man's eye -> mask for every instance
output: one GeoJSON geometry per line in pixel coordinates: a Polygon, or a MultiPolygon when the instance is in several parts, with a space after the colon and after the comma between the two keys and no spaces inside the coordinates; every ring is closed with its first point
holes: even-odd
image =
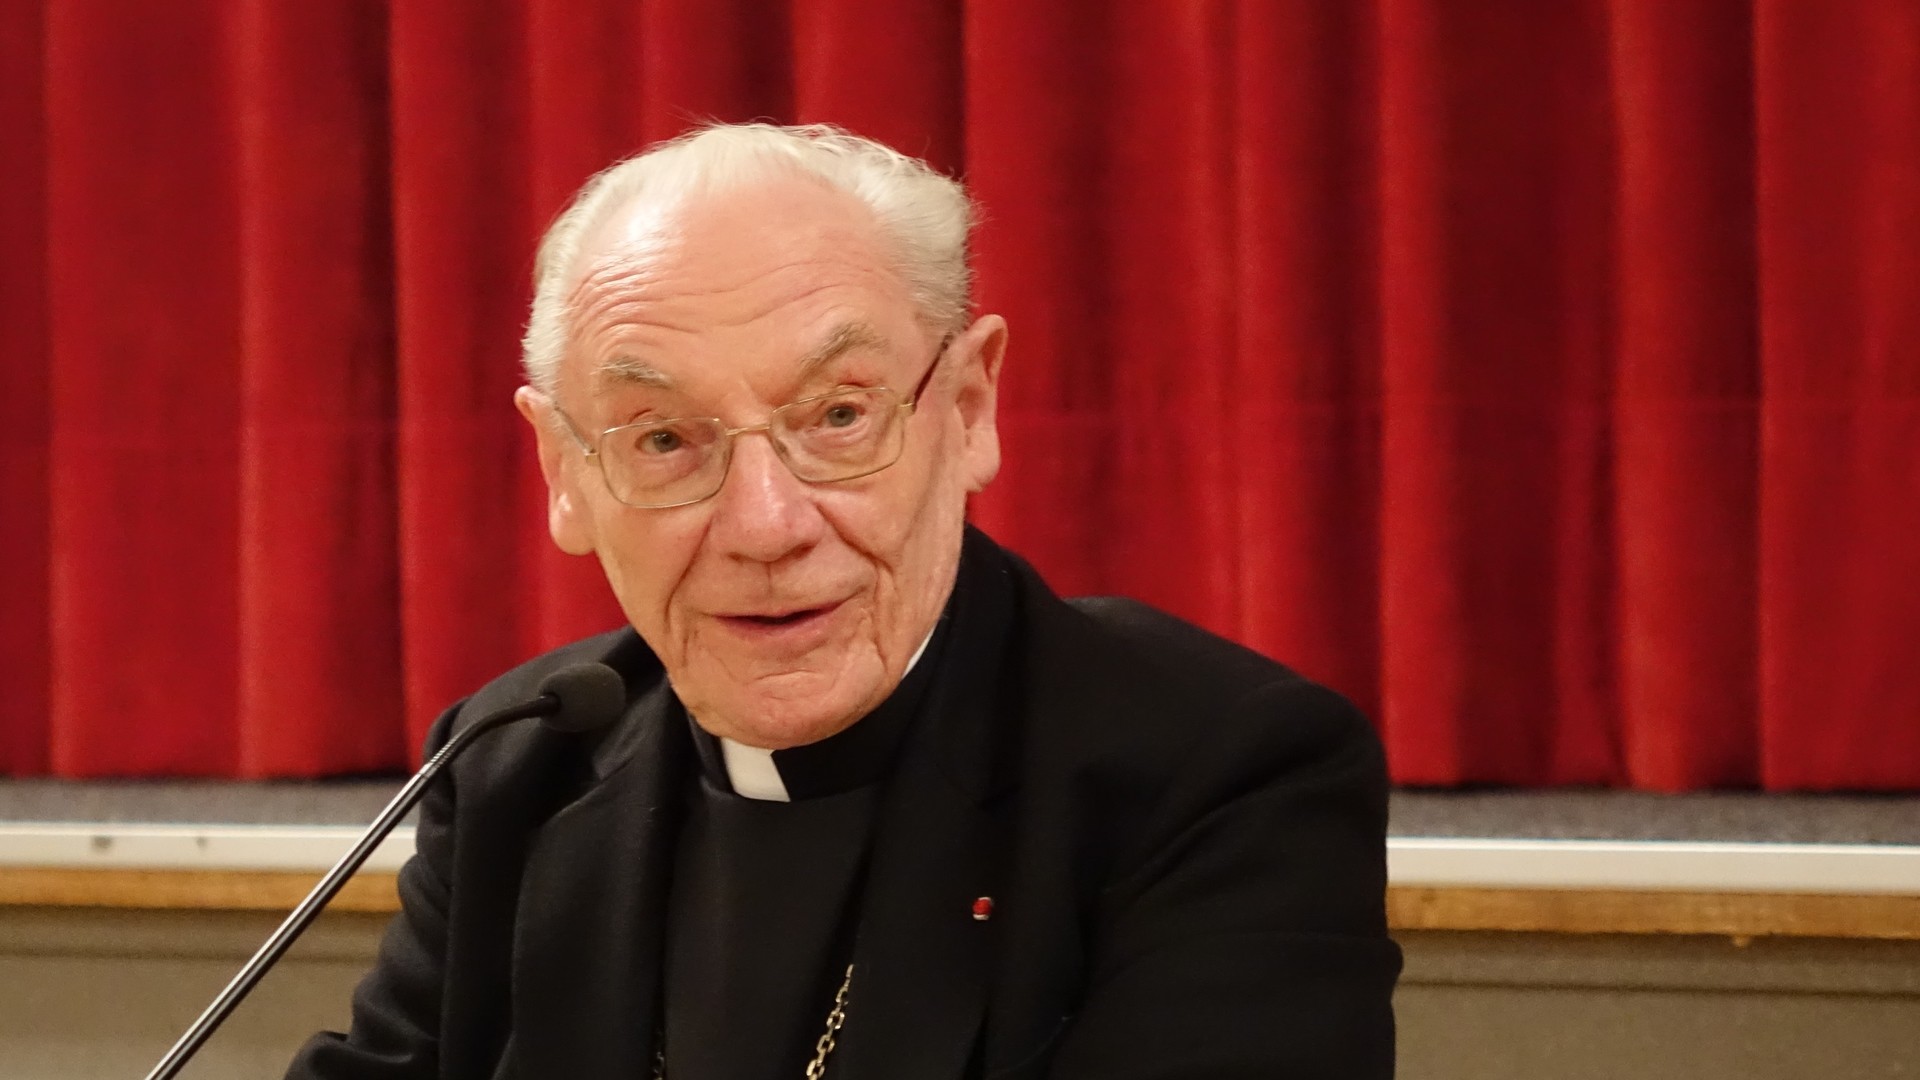
{"type": "Polygon", "coordinates": [[[843,428],[853,425],[861,419],[862,412],[855,404],[839,403],[831,406],[825,410],[822,420],[826,427],[843,428]]]}
{"type": "Polygon", "coordinates": [[[663,429],[646,433],[642,438],[640,446],[643,452],[650,454],[663,454],[670,453],[685,446],[685,441],[679,433],[670,429],[663,429]]]}

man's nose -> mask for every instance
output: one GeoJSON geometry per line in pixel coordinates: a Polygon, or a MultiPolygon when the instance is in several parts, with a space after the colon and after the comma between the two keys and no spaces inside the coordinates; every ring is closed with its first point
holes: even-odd
{"type": "Polygon", "coordinates": [[[757,562],[773,563],[812,546],[822,538],[826,524],[814,501],[809,485],[797,478],[778,455],[765,432],[748,432],[735,436],[729,472],[714,499],[714,516],[710,526],[710,541],[718,545],[725,553],[757,562]]]}

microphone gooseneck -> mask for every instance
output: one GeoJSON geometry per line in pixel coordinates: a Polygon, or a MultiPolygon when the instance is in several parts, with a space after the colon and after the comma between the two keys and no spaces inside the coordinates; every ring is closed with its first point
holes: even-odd
{"type": "Polygon", "coordinates": [[[625,687],[619,675],[605,664],[586,662],[564,667],[541,680],[536,697],[487,715],[458,730],[393,797],[356,844],[333,866],[147,1075],[146,1080],[171,1080],[300,936],[404,816],[419,802],[429,785],[452,760],[482,735],[511,722],[540,716],[551,730],[571,733],[586,732],[616,720],[625,709],[625,687]]]}

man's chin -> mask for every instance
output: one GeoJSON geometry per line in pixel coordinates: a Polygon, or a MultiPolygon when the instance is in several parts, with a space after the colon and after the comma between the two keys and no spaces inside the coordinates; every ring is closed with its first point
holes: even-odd
{"type": "Polygon", "coordinates": [[[816,742],[846,729],[885,697],[885,671],[875,658],[849,649],[837,655],[808,657],[814,662],[798,669],[764,671],[743,677],[742,668],[752,669],[752,663],[715,664],[710,679],[698,680],[716,692],[701,695],[697,687],[676,682],[676,688],[699,724],[710,733],[750,745],[777,750],[816,742]]]}
{"type": "Polygon", "coordinates": [[[849,728],[865,713],[857,707],[825,708],[818,702],[808,703],[806,707],[796,707],[798,703],[754,700],[750,698],[711,717],[696,715],[696,719],[709,733],[751,746],[779,750],[818,742],[849,728]]]}

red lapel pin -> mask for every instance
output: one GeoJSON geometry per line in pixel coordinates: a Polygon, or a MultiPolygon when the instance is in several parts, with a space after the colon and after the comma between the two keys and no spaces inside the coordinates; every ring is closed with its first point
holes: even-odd
{"type": "Polygon", "coordinates": [[[971,908],[973,920],[982,922],[986,921],[991,917],[994,906],[994,900],[989,896],[981,896],[974,901],[971,908]]]}

